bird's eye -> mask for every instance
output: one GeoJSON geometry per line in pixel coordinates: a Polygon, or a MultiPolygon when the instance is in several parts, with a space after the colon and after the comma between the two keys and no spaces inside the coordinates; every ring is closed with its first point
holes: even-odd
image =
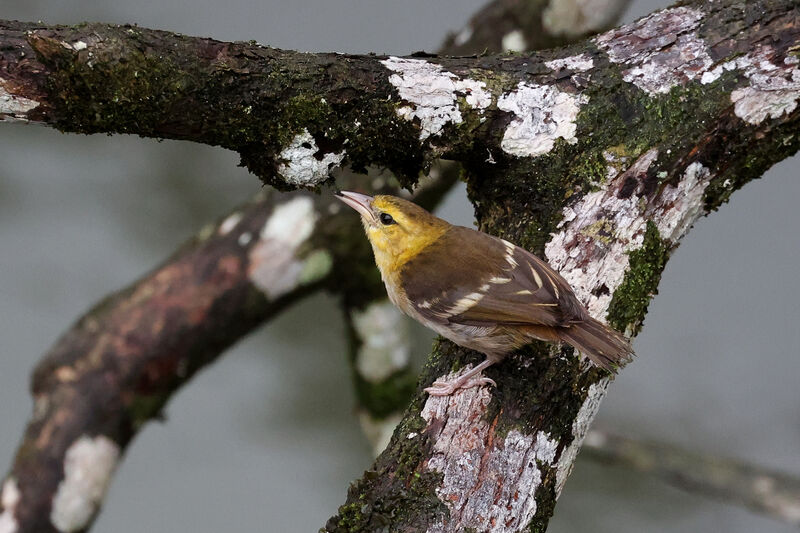
{"type": "Polygon", "coordinates": [[[386,213],[381,213],[379,217],[382,224],[385,225],[389,225],[394,224],[396,223],[392,216],[390,214],[386,213]]]}

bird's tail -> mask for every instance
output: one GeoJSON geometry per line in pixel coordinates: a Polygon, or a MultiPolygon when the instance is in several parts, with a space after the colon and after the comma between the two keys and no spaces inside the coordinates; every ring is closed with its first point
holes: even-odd
{"type": "Polygon", "coordinates": [[[587,317],[584,321],[572,324],[568,327],[560,330],[561,337],[567,342],[586,356],[596,365],[614,373],[630,361],[634,353],[630,343],[627,338],[612,328],[595,319],[587,317]]]}

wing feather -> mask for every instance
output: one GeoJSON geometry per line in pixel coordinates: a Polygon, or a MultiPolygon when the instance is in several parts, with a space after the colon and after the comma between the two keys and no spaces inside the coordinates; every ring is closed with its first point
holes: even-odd
{"type": "Polygon", "coordinates": [[[438,324],[458,324],[472,326],[522,325],[562,326],[585,319],[585,311],[577,300],[568,284],[544,262],[525,250],[498,238],[467,228],[454,226],[435,243],[407,263],[401,273],[401,283],[415,311],[424,318],[438,324]]]}

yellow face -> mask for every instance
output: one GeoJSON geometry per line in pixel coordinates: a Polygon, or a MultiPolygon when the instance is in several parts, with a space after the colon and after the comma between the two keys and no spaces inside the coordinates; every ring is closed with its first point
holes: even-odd
{"type": "Polygon", "coordinates": [[[343,193],[344,201],[356,209],[361,215],[366,234],[372,245],[377,265],[385,273],[394,271],[424,248],[440,237],[448,227],[447,223],[413,203],[393,196],[379,195],[372,198],[364,195],[356,195],[352,193],[343,193]]]}

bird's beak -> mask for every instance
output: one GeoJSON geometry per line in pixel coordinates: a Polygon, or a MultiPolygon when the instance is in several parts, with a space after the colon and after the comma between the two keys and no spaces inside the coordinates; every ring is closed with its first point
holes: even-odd
{"type": "Polygon", "coordinates": [[[347,191],[342,191],[336,194],[337,198],[360,213],[363,218],[374,223],[375,217],[372,207],[373,198],[370,196],[358,193],[347,191]]]}

